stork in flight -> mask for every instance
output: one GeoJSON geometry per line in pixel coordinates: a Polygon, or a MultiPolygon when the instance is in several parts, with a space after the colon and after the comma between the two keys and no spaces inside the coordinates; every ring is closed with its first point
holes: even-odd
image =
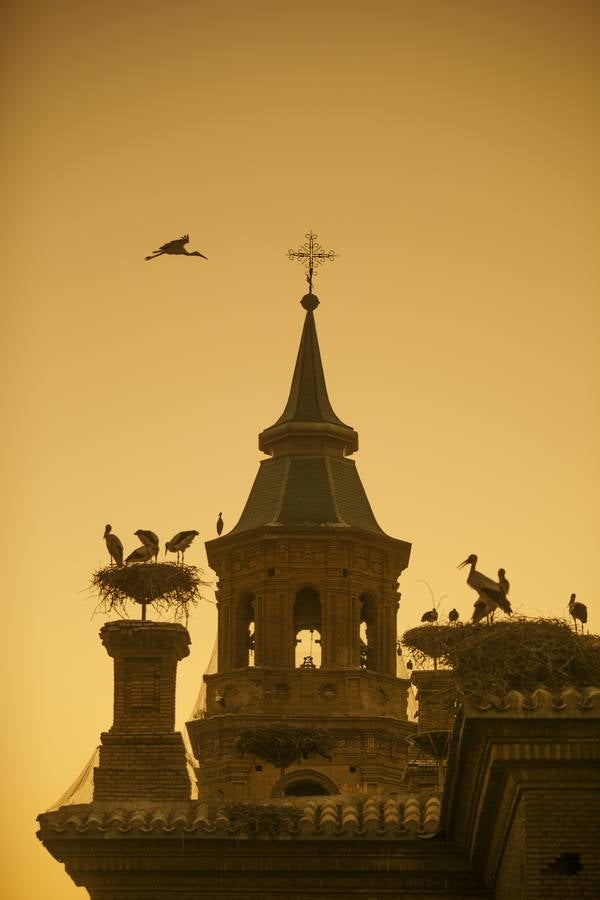
{"type": "Polygon", "coordinates": [[[164,254],[177,255],[197,256],[206,259],[208,258],[206,256],[198,251],[194,251],[190,252],[184,248],[189,241],[189,235],[185,234],[180,238],[163,244],[158,250],[153,252],[153,254],[145,257],[146,260],[150,260],[164,254]]]}
{"type": "Polygon", "coordinates": [[[138,529],[134,534],[138,537],[143,546],[151,546],[155,549],[153,555],[156,563],[158,557],[159,549],[159,538],[153,531],[138,529]]]}
{"type": "Polygon", "coordinates": [[[473,624],[477,624],[485,615],[489,619],[490,615],[499,607],[508,614],[512,614],[512,608],[501,585],[476,570],[477,558],[476,554],[472,554],[457,567],[458,569],[470,564],[470,570],[467,579],[467,584],[478,593],[478,599],[475,604],[472,619],[473,624]]]}
{"type": "Polygon", "coordinates": [[[123,545],[119,538],[114,534],[112,533],[112,526],[109,524],[105,525],[104,538],[111,560],[118,566],[123,566],[123,556],[124,550],[123,545]]]}
{"type": "Polygon", "coordinates": [[[575,626],[576,634],[577,632],[577,619],[582,623],[582,635],[583,633],[583,627],[586,622],[587,624],[587,606],[579,601],[576,601],[576,594],[572,592],[568,606],[570,615],[573,617],[575,626]]]}
{"type": "Polygon", "coordinates": [[[165,555],[167,552],[173,552],[177,554],[177,562],[179,562],[179,556],[181,553],[181,562],[183,566],[184,551],[189,548],[195,537],[200,533],[196,530],[180,531],[169,541],[165,545],[165,555]]]}

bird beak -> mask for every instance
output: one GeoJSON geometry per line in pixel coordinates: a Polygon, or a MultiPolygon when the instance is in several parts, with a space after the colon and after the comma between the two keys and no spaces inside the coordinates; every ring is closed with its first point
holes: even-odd
{"type": "Polygon", "coordinates": [[[460,569],[469,563],[469,559],[467,557],[462,563],[457,566],[458,569],[460,569]]]}

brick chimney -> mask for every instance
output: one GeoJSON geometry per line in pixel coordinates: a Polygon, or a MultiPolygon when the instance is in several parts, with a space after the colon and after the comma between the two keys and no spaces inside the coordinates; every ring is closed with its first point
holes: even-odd
{"type": "Polygon", "coordinates": [[[450,730],[454,727],[456,691],[455,676],[453,670],[440,669],[432,670],[412,671],[411,682],[417,689],[419,731],[450,730]]]}
{"type": "Polygon", "coordinates": [[[114,722],[109,731],[102,733],[98,767],[94,771],[94,801],[161,800],[190,800],[191,790],[186,764],[186,752],[181,733],[175,731],[175,699],[177,662],[189,654],[190,635],[181,624],[120,620],[106,623],[100,631],[101,640],[114,661],[114,722]]]}

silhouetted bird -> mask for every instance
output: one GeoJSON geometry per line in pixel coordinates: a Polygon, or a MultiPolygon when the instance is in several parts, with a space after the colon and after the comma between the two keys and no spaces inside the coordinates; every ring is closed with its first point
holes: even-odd
{"type": "Polygon", "coordinates": [[[217,521],[216,526],[217,534],[220,536],[223,530],[224,525],[221,512],[219,512],[217,521]]]}
{"type": "Polygon", "coordinates": [[[475,569],[477,558],[476,554],[472,554],[457,567],[459,568],[470,565],[470,570],[466,583],[477,592],[479,600],[475,603],[472,619],[473,624],[477,624],[485,616],[489,617],[499,607],[508,614],[512,614],[512,608],[500,585],[475,569]]]}
{"type": "Polygon", "coordinates": [[[577,632],[577,619],[582,623],[582,634],[583,632],[583,627],[587,622],[587,618],[588,614],[586,605],[576,600],[576,594],[572,592],[568,606],[570,615],[573,617],[575,626],[576,634],[577,632]]]}
{"type": "Polygon", "coordinates": [[[206,256],[198,251],[188,252],[185,248],[185,244],[189,243],[189,235],[185,234],[180,238],[166,243],[151,255],[145,257],[146,260],[150,260],[164,254],[177,255],[197,256],[206,259],[208,258],[206,256]]]}
{"type": "Polygon", "coordinates": [[[413,662],[410,660],[409,659],[406,663],[406,667],[408,671],[412,671],[413,669],[413,662]]]}
{"type": "Polygon", "coordinates": [[[142,545],[131,552],[125,561],[126,564],[133,563],[144,563],[149,561],[154,555],[154,545],[142,545]]]}
{"type": "Polygon", "coordinates": [[[194,539],[199,533],[197,530],[180,531],[169,541],[165,544],[165,552],[173,552],[177,554],[177,562],[179,562],[179,556],[181,553],[181,561],[183,565],[183,557],[185,550],[189,548],[194,539]]]}
{"type": "Polygon", "coordinates": [[[435,607],[430,611],[428,611],[423,614],[421,618],[421,622],[426,622],[433,623],[438,620],[438,613],[435,607]]]}
{"type": "Polygon", "coordinates": [[[112,529],[111,524],[105,525],[104,538],[109,554],[111,558],[117,566],[123,566],[123,556],[124,550],[122,542],[120,540],[115,534],[111,533],[112,529]]]}
{"type": "Polygon", "coordinates": [[[134,534],[136,535],[144,546],[151,546],[155,549],[153,555],[156,562],[158,558],[159,548],[159,538],[153,531],[138,529],[134,534]]]}
{"type": "Polygon", "coordinates": [[[449,613],[448,617],[450,622],[452,623],[456,623],[458,621],[459,617],[459,613],[454,607],[449,613]]]}

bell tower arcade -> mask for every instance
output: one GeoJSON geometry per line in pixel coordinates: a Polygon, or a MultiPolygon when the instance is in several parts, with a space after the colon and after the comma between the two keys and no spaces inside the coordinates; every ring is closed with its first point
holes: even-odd
{"type": "Polygon", "coordinates": [[[207,688],[206,711],[187,725],[194,752],[199,762],[198,779],[201,796],[219,795],[229,799],[256,800],[286,794],[332,794],[361,790],[392,792],[398,789],[407,756],[406,737],[416,729],[407,719],[407,681],[396,677],[396,617],[399,599],[397,580],[409,561],[410,544],[387,536],[377,524],[351,455],[358,449],[358,434],[335,415],[327,394],[314,317],[319,301],[311,292],[302,298],[305,321],[288,400],[280,419],[259,434],[259,447],[265,454],[240,519],[231,532],[206,543],[209,563],[218,575],[218,672],[204,676],[207,688]],[[234,742],[245,729],[283,721],[291,725],[324,727],[335,740],[330,762],[319,757],[290,767],[282,779],[279,771],[264,761],[235,754],[234,742]]]}

